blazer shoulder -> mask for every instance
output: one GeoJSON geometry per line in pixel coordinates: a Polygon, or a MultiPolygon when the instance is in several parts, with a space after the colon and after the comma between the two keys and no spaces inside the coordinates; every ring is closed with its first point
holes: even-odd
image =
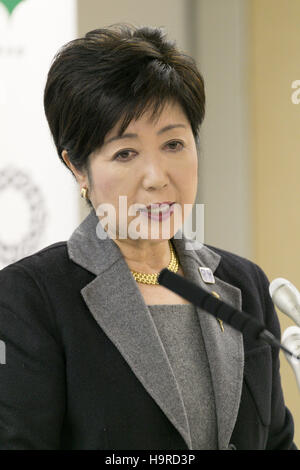
{"type": "Polygon", "coordinates": [[[69,276],[73,275],[73,265],[76,270],[75,265],[68,255],[67,246],[67,242],[57,242],[45,247],[38,251],[32,254],[22,258],[6,266],[0,270],[0,287],[9,286],[11,294],[15,290],[24,292],[29,289],[36,289],[41,290],[42,286],[56,285],[63,282],[69,276]]]}
{"type": "Polygon", "coordinates": [[[92,280],[95,276],[84,268],[76,263],[69,257],[67,241],[62,241],[51,244],[34,253],[8,265],[0,270],[0,286],[9,285],[20,288],[22,292],[29,289],[38,288],[39,291],[47,292],[66,289],[75,289],[79,290],[92,280]]]}
{"type": "Polygon", "coordinates": [[[253,261],[247,258],[225,250],[211,246],[206,246],[220,255],[221,259],[219,264],[215,272],[215,275],[223,280],[240,288],[244,294],[248,292],[259,296],[264,302],[268,300],[269,294],[268,290],[269,284],[269,280],[263,269],[253,261]]]}
{"type": "Polygon", "coordinates": [[[61,271],[61,266],[67,262],[66,242],[57,242],[42,249],[37,252],[8,265],[0,270],[0,290],[1,294],[0,303],[0,322],[7,317],[9,322],[17,321],[17,325],[25,323],[29,325],[34,329],[37,324],[41,330],[49,332],[54,337],[56,337],[56,322],[52,310],[51,302],[47,293],[47,288],[51,282],[53,283],[57,276],[57,272],[61,271]]]}
{"type": "Polygon", "coordinates": [[[67,241],[60,241],[47,246],[32,254],[24,257],[6,266],[0,270],[0,276],[7,275],[11,272],[19,271],[20,270],[34,273],[37,272],[40,274],[46,271],[48,272],[60,270],[66,268],[71,263],[73,264],[68,255],[67,245],[67,241]]]}
{"type": "Polygon", "coordinates": [[[259,282],[263,281],[268,283],[267,277],[263,270],[258,264],[251,260],[247,258],[220,248],[208,245],[205,246],[221,256],[220,262],[217,268],[217,271],[230,276],[239,278],[241,274],[244,277],[253,277],[259,282]]]}

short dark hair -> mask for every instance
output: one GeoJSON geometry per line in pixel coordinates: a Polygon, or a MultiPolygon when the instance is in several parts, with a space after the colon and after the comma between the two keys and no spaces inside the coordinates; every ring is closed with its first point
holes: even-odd
{"type": "Polygon", "coordinates": [[[181,105],[190,123],[195,140],[198,146],[199,129],[205,115],[205,100],[204,81],[193,58],[177,49],[175,41],[166,40],[166,34],[162,28],[146,26],[136,26],[126,23],[118,23],[88,32],[84,37],[73,40],[62,47],[55,56],[49,71],[44,93],[44,109],[58,154],[62,161],[62,150],[67,150],[70,162],[80,171],[89,169],[89,155],[102,146],[106,135],[122,118],[119,135],[123,134],[132,119],[138,119],[150,106],[153,110],[151,117],[153,120],[158,116],[167,102],[174,101],[181,105]]]}

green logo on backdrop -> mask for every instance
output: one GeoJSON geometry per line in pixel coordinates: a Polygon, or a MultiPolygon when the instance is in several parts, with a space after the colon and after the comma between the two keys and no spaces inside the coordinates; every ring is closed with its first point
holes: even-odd
{"type": "Polygon", "coordinates": [[[0,4],[1,3],[5,6],[8,11],[9,14],[11,15],[13,11],[19,3],[20,3],[25,0],[0,0],[0,4]]]}

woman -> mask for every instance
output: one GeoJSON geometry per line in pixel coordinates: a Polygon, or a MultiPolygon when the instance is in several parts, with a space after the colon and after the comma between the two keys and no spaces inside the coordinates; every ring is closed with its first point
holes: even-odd
{"type": "Polygon", "coordinates": [[[203,81],[193,59],[177,50],[174,43],[167,41],[161,29],[120,24],[90,32],[84,37],[70,42],[59,51],[50,69],[44,95],[45,112],[59,156],[77,180],[80,191],[92,210],[67,241],[56,243],[3,269],[0,273],[0,332],[7,349],[6,364],[0,367],[0,448],[9,449],[293,449],[293,420],[284,403],[280,381],[278,351],[263,343],[246,337],[157,283],[157,274],[165,267],[191,280],[233,306],[247,312],[262,321],[273,334],[280,336],[279,323],[268,293],[268,281],[258,266],[236,255],[188,240],[180,228],[196,198],[199,129],[204,116],[205,98],[203,81]],[[107,208],[114,208],[116,217],[105,217],[107,208]],[[126,199],[128,212],[120,206],[120,196],[126,199]],[[167,220],[168,230],[162,230],[167,220]]]}

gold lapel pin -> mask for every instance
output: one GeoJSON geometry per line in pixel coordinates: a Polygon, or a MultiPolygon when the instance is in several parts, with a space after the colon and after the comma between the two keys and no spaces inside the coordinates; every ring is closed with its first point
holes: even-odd
{"type": "Polygon", "coordinates": [[[224,332],[224,328],[223,323],[221,319],[217,318],[217,320],[219,323],[221,331],[224,332]]]}
{"type": "MultiPolygon", "coordinates": [[[[224,330],[223,321],[221,319],[217,318],[217,320],[219,323],[221,331],[224,332],[224,330]]],[[[213,291],[210,292],[215,296],[215,297],[219,299],[220,297],[220,296],[217,292],[213,291]]]]}

